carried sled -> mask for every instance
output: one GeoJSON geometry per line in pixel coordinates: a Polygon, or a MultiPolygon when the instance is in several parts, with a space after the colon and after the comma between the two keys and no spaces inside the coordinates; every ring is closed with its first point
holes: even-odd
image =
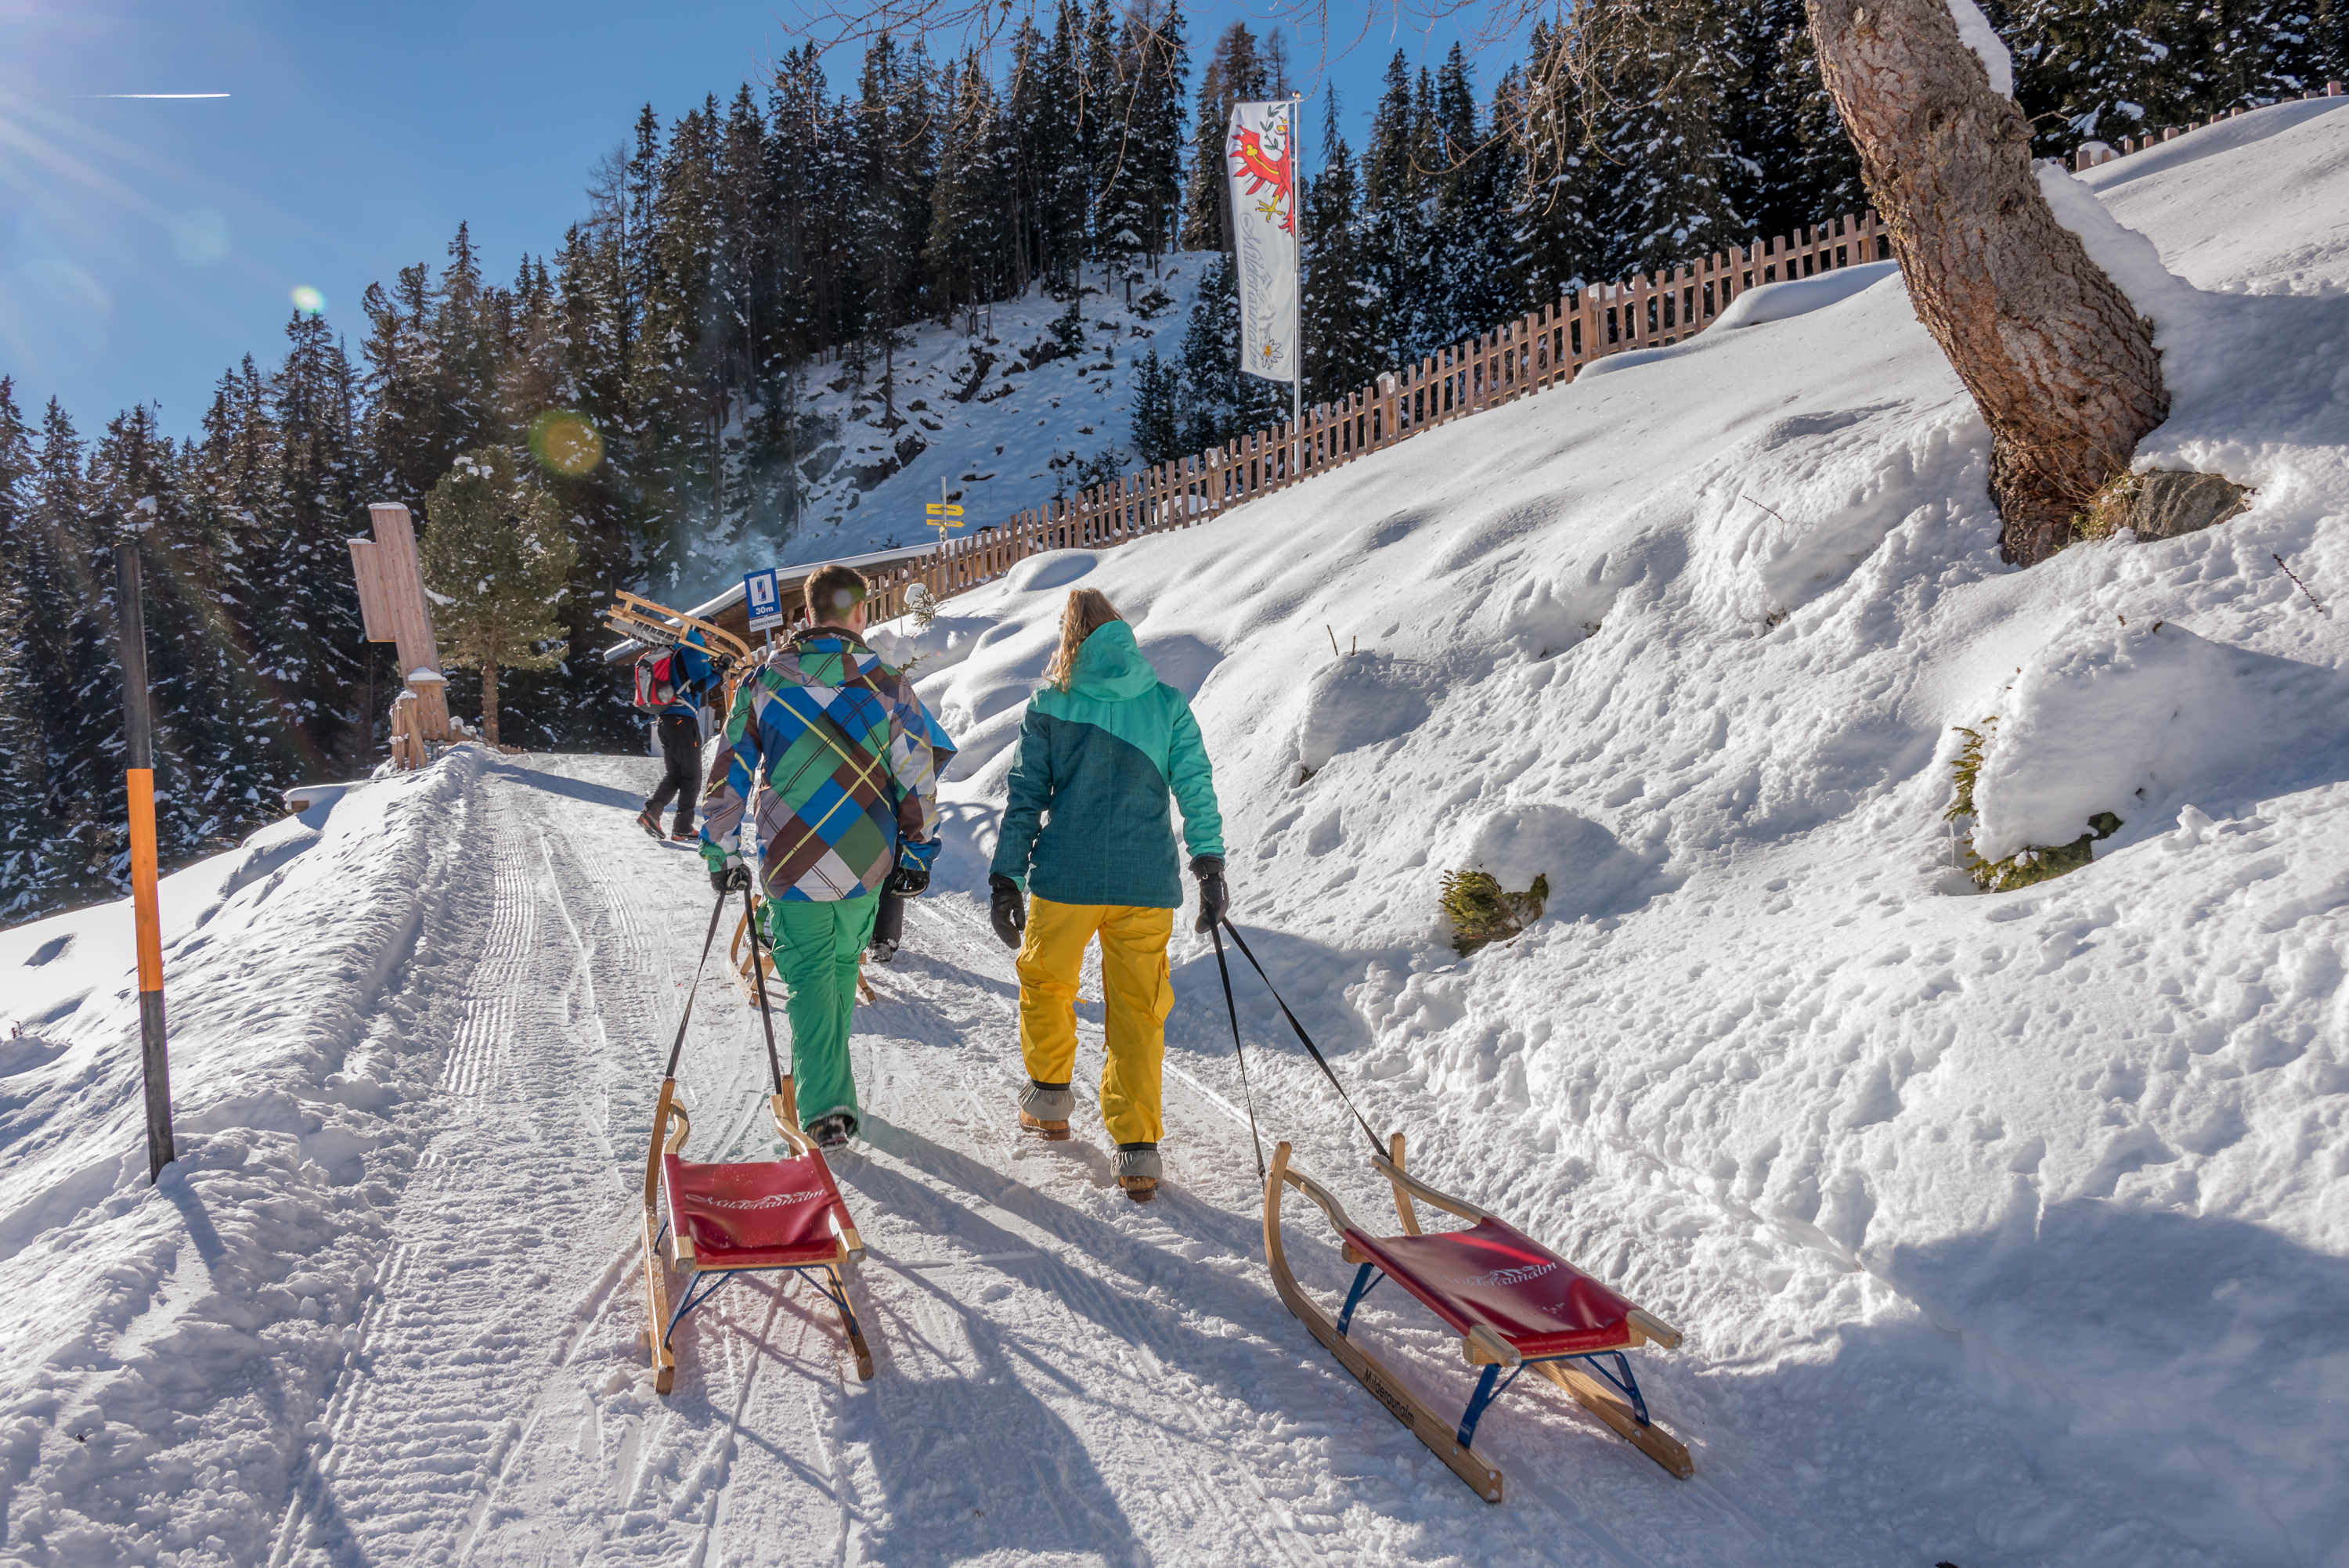
{"type": "MultiPolygon", "coordinates": [[[[800,1130],[792,1078],[782,1072],[764,998],[763,944],[750,921],[751,981],[760,992],[772,1088],[769,1099],[774,1128],[787,1152],[775,1160],[702,1164],[683,1158],[691,1119],[676,1099],[676,1073],[694,997],[690,992],[656,1107],[645,1176],[642,1215],[648,1341],[657,1392],[668,1394],[675,1379],[674,1332],[684,1318],[730,1280],[744,1274],[788,1272],[807,1277],[835,1306],[862,1380],[874,1377],[873,1358],[847,1295],[848,1265],[864,1255],[860,1237],[823,1154],[800,1130]],[[668,1276],[673,1271],[688,1276],[673,1309],[668,1304],[668,1276]]],[[[705,963],[727,904],[721,897],[713,913],[702,956],[705,963]]]]}
{"type": "Polygon", "coordinates": [[[726,707],[730,709],[737,682],[757,657],[750,645],[738,636],[713,623],[658,604],[629,592],[615,590],[614,602],[602,611],[606,624],[623,636],[651,648],[670,648],[683,644],[688,634],[698,631],[701,636],[700,652],[708,657],[723,680],[726,707]]]}

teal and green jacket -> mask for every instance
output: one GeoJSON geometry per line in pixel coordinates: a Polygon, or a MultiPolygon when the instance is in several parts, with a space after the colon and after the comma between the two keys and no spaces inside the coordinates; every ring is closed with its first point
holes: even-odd
{"type": "Polygon", "coordinates": [[[1168,806],[1170,791],[1182,812],[1185,842],[1191,856],[1223,855],[1220,815],[1199,727],[1181,693],[1160,681],[1137,646],[1130,624],[1119,620],[1098,627],[1081,645],[1068,691],[1048,686],[1033,694],[1024,717],[992,872],[1007,876],[1044,898],[1060,903],[1177,908],[1183,903],[1180,865],[1168,806]]]}

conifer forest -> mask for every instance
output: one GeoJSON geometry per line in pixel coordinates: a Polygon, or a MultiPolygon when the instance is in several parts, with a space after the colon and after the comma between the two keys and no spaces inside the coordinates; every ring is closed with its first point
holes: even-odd
{"type": "MultiPolygon", "coordinates": [[[[773,78],[667,119],[649,105],[586,178],[578,222],[508,271],[458,226],[442,257],[394,266],[365,294],[363,325],[295,314],[279,347],[226,369],[195,434],[168,437],[144,406],[80,424],[61,407],[29,407],[0,366],[0,921],[117,895],[126,883],[112,551],[127,538],[142,552],[164,862],[211,853],[280,812],[285,786],[358,776],[380,757],[384,707],[400,681],[388,647],[363,642],[345,539],[366,532],[366,502],[403,501],[429,533],[428,497],[462,456],[488,447],[524,454],[542,415],[574,410],[601,437],[600,462],[531,464],[572,535],[568,591],[556,607],[568,654],[502,676],[504,738],[535,748],[636,749],[643,738],[595,618],[612,590],[660,582],[714,591],[690,566],[697,542],[764,542],[791,560],[807,459],[828,438],[806,389],[848,379],[890,410],[895,360],[920,323],[960,329],[981,354],[991,304],[1027,294],[1143,298],[1171,254],[1200,252],[1208,269],[1189,319],[1132,364],[1133,463],[1195,451],[1286,416],[1288,388],[1237,374],[1237,307],[1223,240],[1221,140],[1229,104],[1307,87],[1278,33],[1191,39],[1178,3],[1061,5],[984,57],[941,58],[903,36],[823,57],[812,44],[781,58],[773,78]]],[[[1308,100],[1304,211],[1306,401],[1332,397],[1557,294],[1867,206],[1857,162],[1823,88],[1798,0],[1588,0],[1533,27],[1522,51],[1391,62],[1375,105],[1308,100]]],[[[2044,156],[2299,94],[2348,69],[2340,0],[1989,0],[2044,156]]],[[[451,709],[475,711],[477,679],[457,674],[451,709]]]]}

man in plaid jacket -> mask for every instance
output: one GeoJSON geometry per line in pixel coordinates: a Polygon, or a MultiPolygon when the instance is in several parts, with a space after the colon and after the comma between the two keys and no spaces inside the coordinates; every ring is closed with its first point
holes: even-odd
{"type": "Polygon", "coordinates": [[[859,959],[870,939],[883,887],[911,896],[926,887],[939,816],[928,731],[909,682],[865,646],[866,583],[855,570],[836,564],[821,567],[805,584],[812,624],[772,650],[739,687],[726,727],[727,748],[705,795],[700,851],[720,895],[750,885],[740,829],[754,778],[762,782],[755,824],[767,926],[786,994],[796,1092],[804,1128],[821,1147],[838,1148],[854,1136],[860,1115],[848,1050],[859,959]]]}

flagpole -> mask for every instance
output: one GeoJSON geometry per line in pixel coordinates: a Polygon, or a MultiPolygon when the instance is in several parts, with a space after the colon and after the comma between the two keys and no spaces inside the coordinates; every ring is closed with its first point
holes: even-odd
{"type": "Polygon", "coordinates": [[[1289,154],[1291,160],[1291,212],[1293,277],[1295,281],[1296,337],[1296,358],[1292,367],[1292,437],[1291,483],[1301,479],[1301,406],[1303,334],[1301,243],[1302,223],[1301,94],[1292,93],[1289,131],[1289,154]]]}

